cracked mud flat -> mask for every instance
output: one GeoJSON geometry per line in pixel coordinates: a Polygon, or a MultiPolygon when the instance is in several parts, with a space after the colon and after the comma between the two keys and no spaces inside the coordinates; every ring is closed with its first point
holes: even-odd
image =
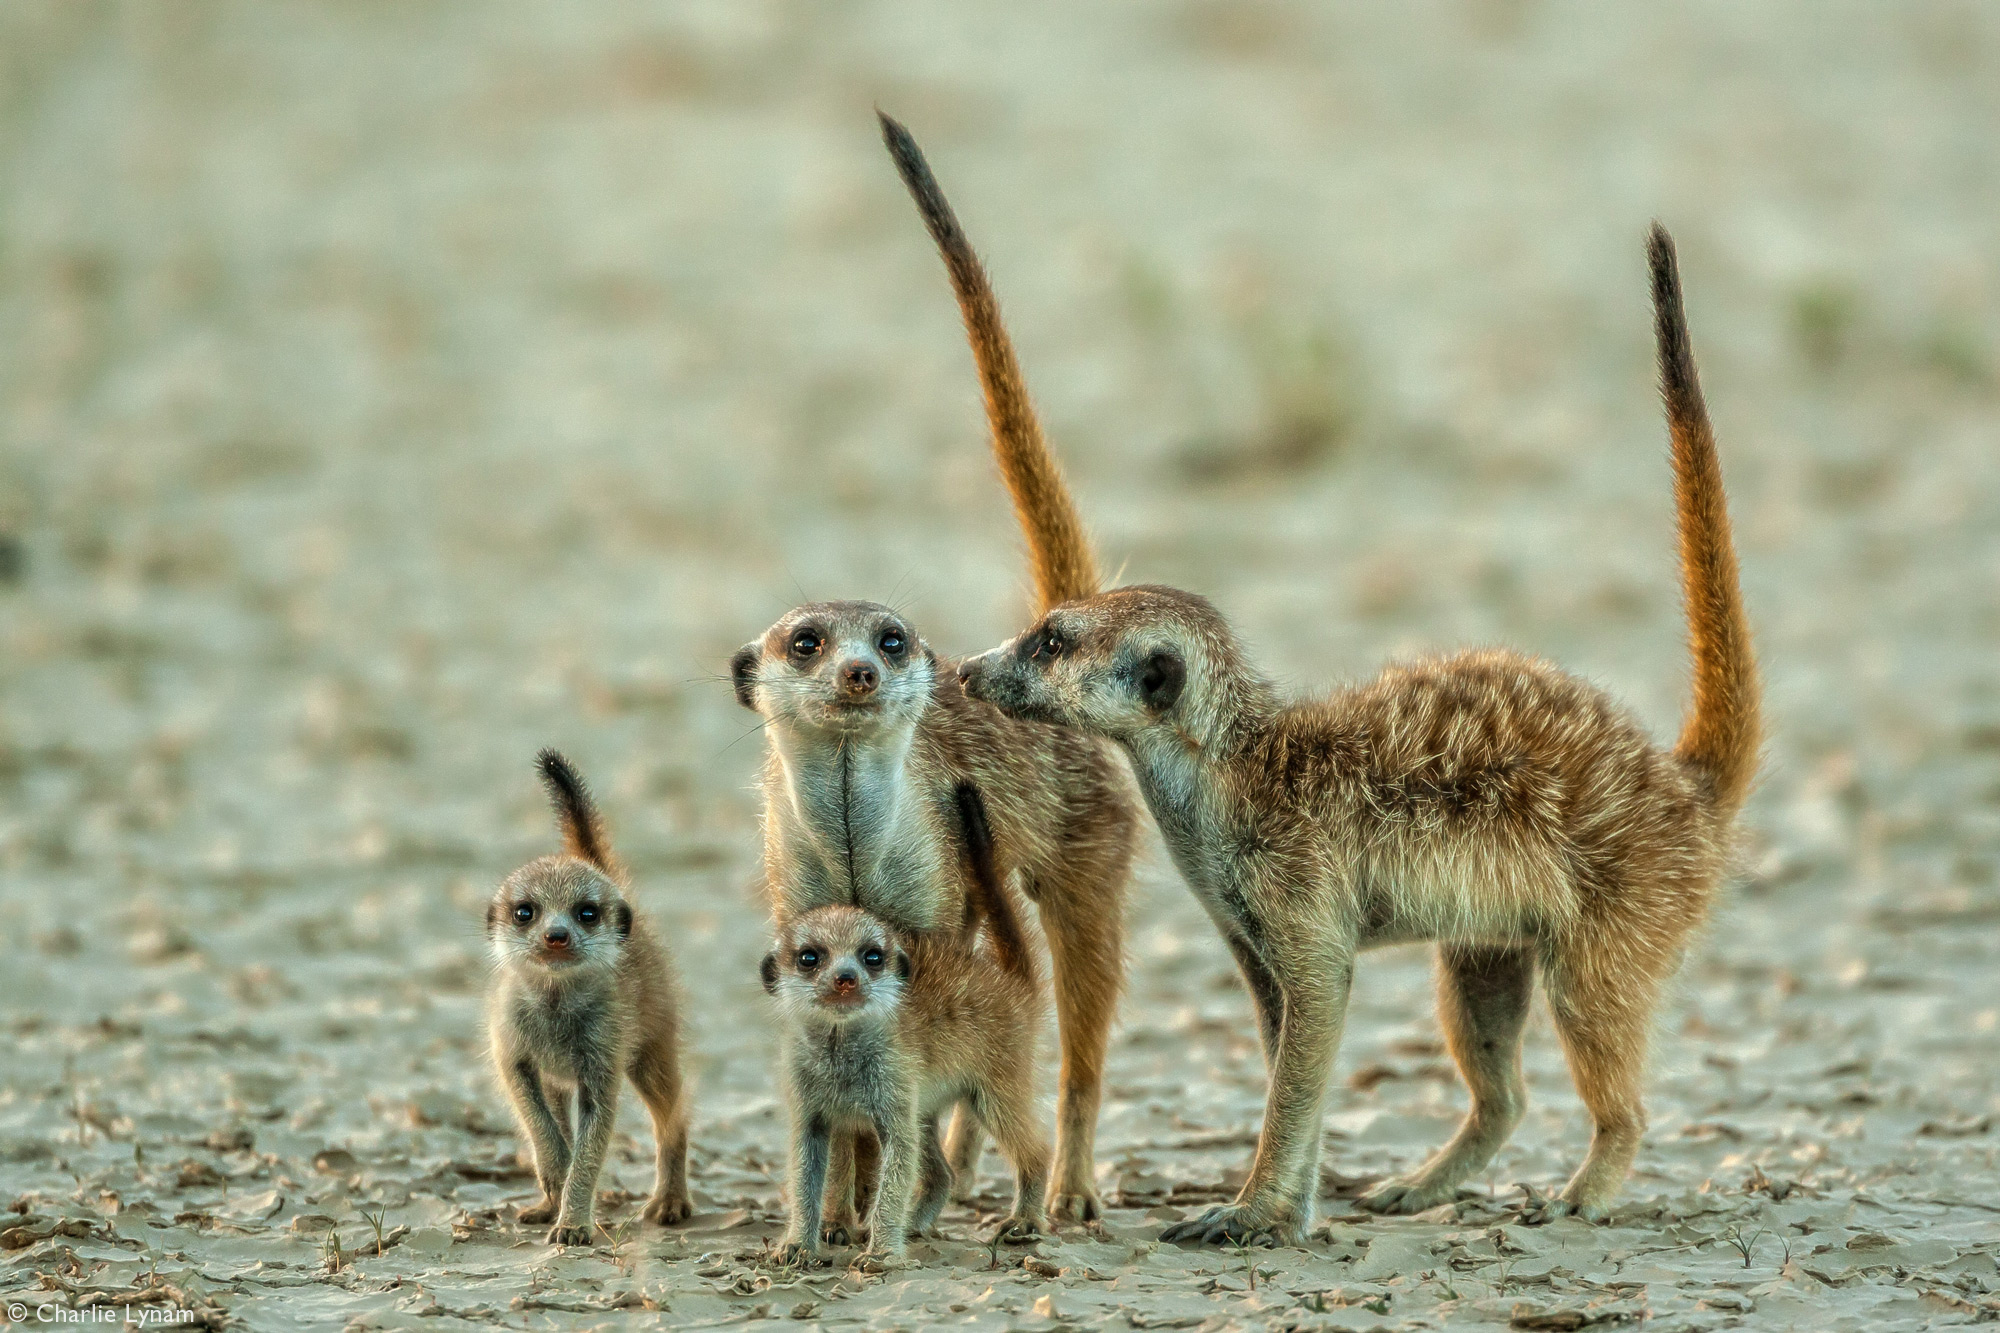
{"type": "Polygon", "coordinates": [[[900,5],[554,9],[16,5],[0,8],[0,893],[10,944],[0,982],[0,1291],[10,1301],[181,1310],[248,1328],[1051,1327],[1917,1329],[1998,1318],[2000,926],[2000,232],[2000,25],[1981,7],[1704,6],[1671,14],[1513,1],[1321,9],[1264,1],[1105,8],[1036,4],[965,16],[900,5]],[[1325,1232],[1304,1247],[1242,1253],[1158,1247],[1162,1222],[1225,1196],[1248,1162],[1263,1084],[1248,1007],[1217,939],[1156,850],[1134,886],[1128,987],[1100,1126],[1104,1228],[991,1252],[958,1207],[917,1270],[865,1278],[760,1264],[782,1221],[783,1134],[755,965],[765,943],[753,876],[757,740],[718,676],[730,651],[803,596],[894,597],[942,652],[981,650],[1019,625],[1021,567],[943,278],[873,136],[875,100],[913,124],[992,264],[1050,427],[1111,565],[1211,593],[1285,679],[1351,678],[1396,653],[1504,638],[1588,673],[1668,732],[1685,679],[1638,237],[1653,215],[1676,228],[1768,678],[1773,737],[1745,862],[1658,1025],[1647,1142],[1612,1226],[1519,1226],[1524,1190],[1558,1187],[1587,1132],[1545,1022],[1530,1031],[1528,1120],[1467,1198],[1416,1220],[1356,1218],[1351,1198],[1444,1139],[1464,1099],[1438,1048],[1422,951],[1366,958],[1326,1120],[1325,1232]],[[480,906],[497,876],[553,843],[529,761],[553,742],[590,776],[692,989],[695,1225],[628,1228],[649,1179],[644,1121],[627,1096],[597,1251],[558,1253],[506,1219],[530,1193],[479,1039],[480,906]]]}

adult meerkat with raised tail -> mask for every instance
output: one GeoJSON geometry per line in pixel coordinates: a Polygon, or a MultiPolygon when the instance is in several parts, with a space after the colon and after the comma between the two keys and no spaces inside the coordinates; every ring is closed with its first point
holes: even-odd
{"type": "Polygon", "coordinates": [[[1602,1219],[1629,1171],[1645,1122],[1640,1089],[1652,1012],[1729,866],[1734,824],[1758,768],[1760,693],[1716,451],[1690,348],[1673,245],[1656,224],[1648,239],[1661,387],[1670,428],[1681,567],[1693,665],[1693,701],[1673,747],[1655,746],[1635,719],[1595,687],[1538,659],[1498,649],[1396,665],[1370,683],[1291,703],[1251,666],[1223,618],[1201,596],[1162,587],[1123,588],[1055,607],[1016,640],[960,665],[968,693],[1018,717],[1058,723],[1115,740],[1126,750],[1179,869],[1247,963],[1270,1061],[1270,1091],[1252,1170],[1236,1201],[1168,1229],[1166,1239],[1297,1238],[1307,1226],[1316,1189],[1323,1095],[1344,1019],[1356,951],[1424,938],[1438,942],[1440,1012],[1446,1040],[1470,1091],[1471,1109],[1454,1137],[1416,1172],[1378,1185],[1363,1201],[1380,1212],[1417,1212],[1447,1200],[1491,1159],[1523,1114],[1520,1040],[1537,971],[1593,1133],[1585,1161],[1541,1215],[1602,1219]]]}
{"type": "Polygon", "coordinates": [[[563,831],[564,853],[532,860],[506,878],[487,907],[487,930],[498,973],[488,1006],[491,1051],[498,1075],[533,1152],[542,1199],[518,1213],[524,1223],[551,1223],[550,1244],[590,1245],[596,1188],[610,1140],[623,1078],[630,1077],[651,1117],[656,1147],[655,1187],[641,1215],[645,1221],[673,1224],[691,1215],[686,1176],[688,1130],[680,1067],[678,989],[666,952],[620,890],[625,877],[612,853],[601,817],[575,769],[555,750],[543,750],[537,762],[563,831]]]}
{"type": "Polygon", "coordinates": [[[776,998],[784,1027],[782,1059],[792,1117],[790,1184],[792,1215],[782,1254],[789,1263],[817,1257],[830,1152],[836,1131],[867,1128],[880,1144],[881,1162],[863,1258],[898,1260],[909,1237],[931,1229],[951,1190],[952,1171],[938,1136],[938,1115],[955,1102],[969,1109],[1015,1168],[1013,1210],[997,1225],[996,1238],[1034,1235],[1038,1229],[1051,1153],[1035,1105],[1035,1048],[1045,1009],[1038,968],[996,880],[983,875],[985,939],[977,946],[948,931],[904,934],[862,908],[840,904],[815,908],[790,920],[762,965],[763,986],[776,998]]]}
{"type": "MultiPolygon", "coordinates": [[[[873,602],[821,602],[796,608],[736,654],[730,667],[738,700],[766,720],[764,851],[766,885],[779,925],[831,903],[862,907],[900,931],[961,930],[978,876],[1015,884],[1035,904],[1051,955],[1061,1062],[1050,1213],[1058,1219],[1092,1221],[1101,1210],[1093,1176],[1093,1148],[1106,1048],[1122,974],[1123,904],[1138,816],[1130,784],[1109,745],[1071,730],[1015,720],[964,698],[951,663],[937,657],[900,613],[873,602]]],[[[884,139],[945,261],[966,326],[985,395],[995,454],[1026,536],[1039,611],[1098,592],[1097,564],[1067,488],[1042,436],[988,280],[916,145],[902,126],[883,116],[884,139]]],[[[952,1157],[962,1177],[969,1176],[980,1142],[969,1120],[953,1126],[952,1157]]],[[[845,1191],[848,1147],[835,1145],[835,1193],[845,1191]]],[[[848,1221],[847,1202],[837,1197],[828,1208],[831,1232],[848,1221]]]]}

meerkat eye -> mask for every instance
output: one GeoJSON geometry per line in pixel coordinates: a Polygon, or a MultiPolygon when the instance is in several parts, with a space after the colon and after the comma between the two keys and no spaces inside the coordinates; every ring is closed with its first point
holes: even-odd
{"type": "Polygon", "coordinates": [[[815,630],[807,628],[797,631],[791,640],[790,651],[794,657],[802,659],[812,657],[820,651],[824,642],[822,636],[815,630]]]}
{"type": "Polygon", "coordinates": [[[1065,646],[1062,634],[1052,627],[1045,626],[1036,637],[1030,656],[1035,661],[1051,661],[1060,655],[1065,646]]]}
{"type": "Polygon", "coordinates": [[[532,921],[535,915],[535,908],[532,903],[522,902],[516,905],[513,910],[514,920],[519,924],[526,924],[532,921]]]}
{"type": "Polygon", "coordinates": [[[811,971],[817,968],[820,962],[820,956],[817,950],[812,948],[804,948],[797,953],[797,962],[802,971],[811,971]]]}
{"type": "Polygon", "coordinates": [[[879,641],[879,646],[882,652],[892,657],[899,656],[905,651],[906,641],[902,631],[894,626],[884,631],[879,641]]]}
{"type": "Polygon", "coordinates": [[[580,923],[593,924],[599,919],[599,909],[595,904],[586,903],[579,906],[575,912],[575,917],[580,923]]]}
{"type": "Polygon", "coordinates": [[[882,949],[871,945],[862,952],[861,958],[865,965],[872,970],[880,968],[884,962],[884,954],[882,949]]]}

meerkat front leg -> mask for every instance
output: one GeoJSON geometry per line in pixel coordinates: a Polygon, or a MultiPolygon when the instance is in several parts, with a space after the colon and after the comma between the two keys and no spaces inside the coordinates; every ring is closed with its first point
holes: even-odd
{"type": "Polygon", "coordinates": [[[922,1147],[914,1106],[907,1099],[902,1105],[886,1109],[875,1117],[875,1129],[880,1145],[880,1167],[876,1193],[869,1219],[870,1241],[861,1258],[876,1266],[896,1266],[905,1256],[913,1193],[921,1167],[922,1147]]]}
{"type": "Polygon", "coordinates": [[[530,1144],[542,1197],[536,1204],[520,1209],[516,1218],[523,1223],[538,1224],[552,1221],[558,1214],[563,1187],[571,1162],[567,1133],[548,1102],[539,1069],[529,1060],[517,1059],[504,1066],[504,1085],[522,1131],[530,1144]]]}
{"type": "Polygon", "coordinates": [[[591,1245],[594,1235],[594,1207],[597,1182],[602,1169],[614,1124],[622,1075],[615,1069],[588,1069],[578,1081],[575,1147],[562,1195],[562,1208],[548,1236],[548,1243],[565,1246],[591,1245]]]}
{"type": "Polygon", "coordinates": [[[829,1157],[833,1135],[826,1116],[796,1112],[791,1148],[790,1185],[792,1212],[786,1235],[780,1251],[781,1263],[803,1265],[818,1257],[822,1223],[822,1202],[827,1185],[829,1157]]]}
{"type": "Polygon", "coordinates": [[[1265,1115],[1251,1172],[1235,1201],[1165,1229],[1162,1240],[1244,1244],[1265,1239],[1288,1244],[1303,1238],[1311,1220],[1317,1185],[1304,1179],[1317,1159],[1326,1084],[1341,1035],[1352,981],[1352,955],[1349,949],[1301,946],[1292,953],[1303,966],[1277,975],[1282,1005],[1265,1115]]]}

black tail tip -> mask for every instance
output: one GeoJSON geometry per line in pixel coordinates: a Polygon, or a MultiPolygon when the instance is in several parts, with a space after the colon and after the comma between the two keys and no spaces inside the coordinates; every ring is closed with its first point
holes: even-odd
{"type": "Polygon", "coordinates": [[[550,747],[538,751],[536,766],[551,793],[560,797],[571,797],[582,790],[582,781],[574,767],[560,751],[550,747]]]}
{"type": "Polygon", "coordinates": [[[921,158],[920,152],[912,135],[905,126],[878,106],[876,112],[884,143],[894,157],[900,161],[906,158],[921,158]]]}
{"type": "Polygon", "coordinates": [[[1647,254],[1656,299],[1677,290],[1679,286],[1675,245],[1671,236],[1664,226],[1656,220],[1650,226],[1647,233],[1647,254]]]}

